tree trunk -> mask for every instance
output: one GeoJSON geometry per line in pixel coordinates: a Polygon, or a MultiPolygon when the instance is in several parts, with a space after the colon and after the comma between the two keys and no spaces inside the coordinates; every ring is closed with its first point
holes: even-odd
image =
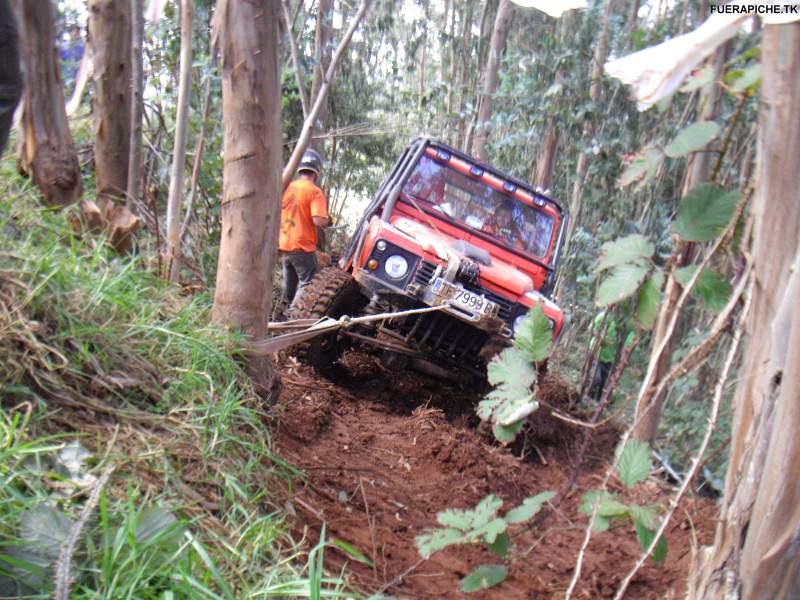
{"type": "Polygon", "coordinates": [[[93,110],[94,116],[96,181],[98,197],[121,198],[127,189],[131,116],[131,63],[131,4],[126,0],[89,0],[89,31],[94,53],[94,64],[93,79],[94,83],[93,110]]]}
{"type": "MultiPolygon", "coordinates": [[[[318,6],[315,39],[315,63],[310,102],[313,106],[325,83],[325,75],[330,65],[332,52],[331,47],[332,40],[333,0],[318,0],[318,6]]],[[[322,104],[313,122],[312,135],[310,146],[324,158],[324,138],[320,137],[326,133],[326,129],[328,114],[328,103],[327,98],[322,104]]]]}
{"type": "Polygon", "coordinates": [[[132,17],[131,67],[132,71],[131,88],[131,111],[130,142],[126,199],[128,208],[132,209],[134,201],[141,198],[142,133],[143,103],[143,57],[142,52],[144,21],[144,0],[130,0],[132,17]]]}
{"type": "Polygon", "coordinates": [[[754,242],[752,257],[757,278],[747,325],[748,336],[734,401],[735,409],[730,456],[723,503],[713,548],[704,549],[693,566],[689,598],[709,600],[728,598],[800,598],[800,473],[800,315],[796,308],[800,285],[800,205],[797,201],[796,173],[800,172],[800,41],[800,24],[765,26],[762,53],[763,74],[759,120],[757,188],[753,206],[754,242]]]}
{"type": "Polygon", "coordinates": [[[510,27],[514,9],[514,4],[509,0],[500,0],[492,34],[484,75],[484,84],[478,107],[478,118],[472,148],[472,155],[485,162],[488,158],[486,148],[490,132],[490,122],[493,109],[493,96],[498,86],[499,80],[498,72],[501,56],[505,49],[507,36],[510,27]]]}
{"type": "MultiPolygon", "coordinates": [[[[590,99],[595,106],[599,103],[602,86],[603,68],[609,52],[609,42],[610,26],[614,8],[614,0],[607,0],[606,10],[604,15],[602,27],[595,48],[590,75],[590,88],[589,93],[590,99]]],[[[570,220],[568,226],[567,238],[569,243],[572,233],[579,222],[582,205],[582,199],[585,182],[588,173],[589,157],[585,149],[580,149],[573,186],[569,204],[570,220]]],[[[588,143],[595,134],[595,125],[591,118],[586,120],[583,132],[582,139],[584,144],[588,143]]]]}
{"type": "Polygon", "coordinates": [[[180,210],[183,196],[187,132],[191,93],[193,15],[193,0],[181,0],[181,38],[179,90],[170,184],[166,216],[167,238],[167,251],[170,281],[178,282],[180,269],[180,210]]]}
{"type": "Polygon", "coordinates": [[[22,1],[20,5],[20,52],[24,65],[24,93],[20,123],[19,163],[22,171],[31,174],[34,182],[39,188],[46,204],[53,206],[63,206],[71,204],[78,200],[81,194],[81,180],[78,159],[67,121],[63,89],[58,64],[58,55],[55,45],[56,35],[54,27],[53,8],[50,2],[30,2],[22,1]]]}
{"type": "MultiPolygon", "coordinates": [[[[272,275],[277,253],[280,216],[282,148],[281,131],[281,93],[278,57],[278,26],[280,7],[277,2],[255,3],[219,0],[214,19],[222,59],[224,138],[224,164],[220,246],[213,314],[214,320],[257,339],[264,337],[272,302],[272,275]]],[[[267,357],[250,360],[250,372],[262,392],[271,391],[276,377],[267,357]]]]}

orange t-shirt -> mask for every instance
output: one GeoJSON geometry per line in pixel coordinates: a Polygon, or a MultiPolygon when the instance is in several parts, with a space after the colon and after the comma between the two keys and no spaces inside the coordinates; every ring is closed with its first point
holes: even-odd
{"type": "Polygon", "coordinates": [[[312,181],[305,179],[295,179],[287,188],[282,197],[281,222],[280,230],[279,249],[288,252],[296,251],[315,252],[317,243],[317,229],[313,222],[312,217],[328,218],[327,201],[321,189],[312,181]]]}

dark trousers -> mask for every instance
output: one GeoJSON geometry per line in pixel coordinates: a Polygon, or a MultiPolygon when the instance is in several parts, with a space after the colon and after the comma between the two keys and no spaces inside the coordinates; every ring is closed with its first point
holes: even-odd
{"type": "Polygon", "coordinates": [[[612,363],[598,361],[592,386],[591,395],[595,402],[599,402],[601,398],[611,371],[612,363]]]}
{"type": "Polygon", "coordinates": [[[283,295],[282,304],[290,308],[297,296],[297,292],[309,284],[318,270],[318,264],[315,252],[308,252],[298,251],[296,252],[286,252],[282,254],[283,276],[283,295]]]}
{"type": "Polygon", "coordinates": [[[15,109],[22,94],[23,86],[19,60],[19,43],[16,18],[8,0],[0,0],[0,156],[4,152],[15,109]]]}

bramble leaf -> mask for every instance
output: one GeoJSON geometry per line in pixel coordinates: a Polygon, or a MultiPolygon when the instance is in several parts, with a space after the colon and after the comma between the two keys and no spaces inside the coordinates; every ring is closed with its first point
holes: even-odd
{"type": "Polygon", "coordinates": [[[550,352],[553,340],[552,325],[550,321],[545,315],[541,305],[537,305],[530,310],[515,332],[514,339],[515,347],[522,351],[531,362],[538,362],[546,359],[550,352]]]}
{"type": "Polygon", "coordinates": [[[704,242],[712,240],[723,232],[731,220],[740,197],[739,192],[727,192],[721,187],[708,183],[704,183],[690,191],[682,200],[676,217],[673,223],[673,230],[682,238],[687,241],[704,242]]]}
{"type": "Polygon", "coordinates": [[[640,187],[648,182],[656,173],[663,160],[663,153],[659,150],[655,148],[646,148],[636,155],[627,166],[620,177],[618,183],[619,187],[625,187],[633,183],[638,183],[637,187],[640,187]]]}
{"type": "Polygon", "coordinates": [[[461,590],[466,593],[488,589],[500,583],[506,579],[507,573],[507,567],[504,565],[482,565],[461,580],[461,590]]]}
{"type": "Polygon", "coordinates": [[[699,69],[692,74],[684,85],[679,90],[680,92],[689,93],[702,88],[713,81],[714,77],[714,70],[711,66],[706,66],[700,69],[699,69]]]}
{"type": "Polygon", "coordinates": [[[651,258],[655,251],[655,245],[644,236],[640,234],[633,234],[628,236],[604,243],[601,248],[598,262],[596,270],[601,271],[620,265],[633,262],[637,259],[644,258],[651,258]]]}
{"type": "Polygon", "coordinates": [[[498,511],[502,505],[502,500],[494,495],[489,495],[481,500],[474,509],[448,509],[437,514],[437,521],[442,525],[467,531],[486,524],[495,518],[498,511]]]}
{"type": "Polygon", "coordinates": [[[512,425],[506,426],[496,423],[493,426],[492,430],[495,437],[500,443],[509,443],[513,441],[521,430],[524,424],[524,421],[519,421],[512,425]]]}
{"type": "MultiPolygon", "coordinates": [[[[655,535],[655,529],[651,529],[647,527],[639,521],[634,521],[634,525],[641,548],[645,551],[652,542],[655,535]]],[[[666,557],[668,548],[666,539],[663,535],[658,541],[651,555],[653,562],[662,562],[666,557]]]]}
{"type": "Polygon", "coordinates": [[[648,330],[654,326],[658,314],[658,310],[661,297],[661,289],[664,279],[664,274],[660,269],[656,269],[650,277],[644,282],[639,291],[636,319],[639,324],[642,328],[648,330]]]}
{"type": "Polygon", "coordinates": [[[740,76],[737,77],[730,86],[729,91],[735,95],[745,93],[753,93],[760,83],[762,76],[762,65],[757,63],[743,70],[740,76]]]}
{"type": "Polygon", "coordinates": [[[434,553],[451,545],[462,543],[464,542],[464,536],[462,532],[456,529],[448,528],[442,528],[431,530],[427,533],[423,533],[415,538],[415,545],[423,558],[428,558],[434,553]]]}
{"type": "Polygon", "coordinates": [[[655,508],[648,506],[642,506],[634,504],[629,506],[631,518],[635,521],[642,523],[646,528],[655,530],[657,514],[655,508]]]}
{"type": "Polygon", "coordinates": [[[505,520],[509,523],[521,523],[527,521],[540,511],[544,503],[555,497],[555,493],[550,491],[546,491],[523,500],[522,504],[513,509],[509,510],[504,516],[505,520]]]}
{"type": "Polygon", "coordinates": [[[670,157],[679,157],[702,149],[718,136],[721,129],[719,125],[713,121],[700,121],[692,124],[680,131],[676,136],[664,149],[664,153],[670,157]]]}
{"type": "Polygon", "coordinates": [[[510,543],[510,539],[507,533],[503,532],[497,536],[494,542],[490,544],[489,548],[493,553],[503,559],[507,554],[510,543]]]}
{"type": "MultiPolygon", "coordinates": [[[[719,312],[724,308],[730,297],[732,290],[731,284],[720,274],[715,271],[708,269],[703,269],[700,273],[695,284],[690,293],[701,301],[710,310],[714,312],[719,312]]],[[[675,274],[676,279],[682,286],[686,286],[697,270],[698,265],[691,265],[677,270],[675,274]]]]}
{"type": "Polygon", "coordinates": [[[631,487],[646,478],[651,469],[651,451],[649,445],[641,441],[632,438],[628,440],[621,454],[618,465],[618,475],[623,484],[627,487],[631,487]]]}
{"type": "Polygon", "coordinates": [[[531,363],[524,354],[511,348],[507,348],[492,359],[487,368],[487,374],[489,383],[493,385],[498,385],[507,382],[514,382],[526,388],[531,386],[534,382],[536,378],[536,373],[531,363]]]}
{"type": "Polygon", "coordinates": [[[639,263],[627,264],[616,266],[607,278],[602,282],[597,291],[596,304],[600,307],[604,307],[621,301],[636,293],[642,282],[650,271],[650,266],[639,263]]]}

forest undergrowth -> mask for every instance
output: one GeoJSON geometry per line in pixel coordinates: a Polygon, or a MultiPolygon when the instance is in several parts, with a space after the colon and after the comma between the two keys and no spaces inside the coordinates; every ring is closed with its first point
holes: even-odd
{"type": "MultiPolygon", "coordinates": [[[[38,208],[34,189],[14,175],[5,161],[0,206],[0,366],[1,391],[0,442],[0,596],[92,598],[236,598],[279,595],[309,589],[308,576],[322,578],[321,569],[306,571],[306,555],[290,535],[275,490],[288,488],[300,474],[271,451],[269,403],[256,395],[236,357],[239,340],[209,325],[210,297],[182,297],[176,288],[147,271],[140,257],[114,255],[97,236],[78,238],[68,224],[68,215],[38,208]]],[[[334,578],[326,583],[334,591],[341,582],[334,578]]]]}

